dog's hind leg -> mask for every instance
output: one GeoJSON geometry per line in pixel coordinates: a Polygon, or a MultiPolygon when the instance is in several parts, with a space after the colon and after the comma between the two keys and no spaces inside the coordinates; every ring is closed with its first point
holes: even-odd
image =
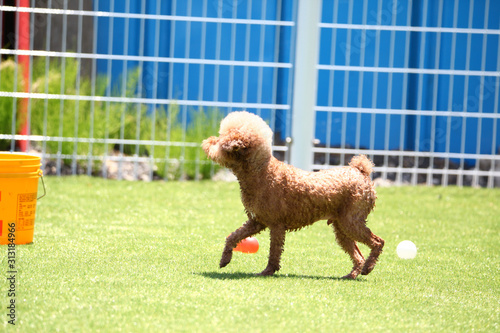
{"type": "Polygon", "coordinates": [[[335,233],[336,239],[338,243],[346,253],[350,256],[353,263],[353,267],[351,272],[343,277],[343,279],[355,279],[360,273],[362,269],[365,262],[364,258],[357,245],[355,241],[348,237],[342,230],[339,225],[338,221],[334,220],[328,220],[328,224],[332,224],[335,233]]]}
{"type": "Polygon", "coordinates": [[[365,216],[361,216],[357,215],[344,217],[340,222],[339,226],[346,235],[353,240],[367,245],[371,250],[369,257],[366,260],[361,271],[361,275],[367,275],[372,271],[384,246],[384,240],[372,233],[370,229],[366,225],[365,216]]]}
{"type": "Polygon", "coordinates": [[[270,229],[270,240],[271,238],[270,246],[270,250],[268,264],[265,270],[264,270],[258,275],[265,276],[272,275],[280,269],[280,261],[284,246],[286,231],[287,230],[279,226],[277,228],[276,226],[270,229]]]}
{"type": "Polygon", "coordinates": [[[374,268],[379,256],[382,252],[385,243],[383,239],[379,237],[374,234],[367,228],[369,233],[368,241],[366,244],[370,247],[371,251],[369,256],[365,263],[361,272],[362,275],[366,275],[370,273],[374,268]]]}
{"type": "Polygon", "coordinates": [[[226,239],[225,247],[223,251],[222,257],[220,263],[220,268],[225,267],[231,261],[232,257],[233,250],[241,240],[256,234],[260,232],[267,227],[253,220],[248,220],[244,225],[229,235],[226,239]]]}

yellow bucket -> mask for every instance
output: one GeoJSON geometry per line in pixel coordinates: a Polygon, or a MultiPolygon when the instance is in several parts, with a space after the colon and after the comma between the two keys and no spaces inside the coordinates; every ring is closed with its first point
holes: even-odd
{"type": "Polygon", "coordinates": [[[5,245],[10,243],[19,244],[33,243],[35,217],[37,198],[39,177],[42,176],[40,157],[24,154],[16,153],[0,152],[0,245],[5,245]]]}

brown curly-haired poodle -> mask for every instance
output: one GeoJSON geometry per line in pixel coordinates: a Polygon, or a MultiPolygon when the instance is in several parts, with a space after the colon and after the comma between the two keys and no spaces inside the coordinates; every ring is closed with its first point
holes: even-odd
{"type": "Polygon", "coordinates": [[[245,224],[227,237],[220,264],[221,269],[231,262],[233,250],[241,240],[269,228],[271,241],[268,265],[259,275],[271,275],[280,269],[280,258],[283,251],[286,232],[298,230],[319,220],[327,220],[333,227],[337,241],[344,251],[350,255],[353,263],[352,271],[343,278],[354,279],[360,274],[365,275],[372,271],[384,245],[384,240],[373,234],[366,225],[366,218],[375,205],[376,193],[370,177],[373,165],[365,155],[353,157],[349,166],[316,172],[307,172],[281,162],[272,156],[272,130],[259,116],[243,111],[230,113],[220,124],[219,137],[211,137],[203,141],[202,147],[209,158],[219,164],[232,170],[238,179],[240,185],[242,201],[248,218],[245,224]],[[366,262],[355,242],[364,243],[372,250],[366,262]]]}

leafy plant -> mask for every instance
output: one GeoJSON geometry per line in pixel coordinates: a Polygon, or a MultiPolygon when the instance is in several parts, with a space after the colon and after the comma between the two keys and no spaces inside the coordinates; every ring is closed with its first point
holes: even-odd
{"type": "MultiPolygon", "coordinates": [[[[70,164],[75,155],[81,156],[78,161],[84,169],[88,162],[82,156],[100,156],[113,153],[113,150],[126,155],[150,156],[155,157],[157,174],[163,178],[208,178],[214,171],[215,166],[206,160],[200,148],[201,140],[216,133],[222,113],[216,109],[181,110],[177,104],[149,107],[143,104],[92,100],[79,97],[96,96],[113,96],[138,97],[137,89],[141,74],[138,69],[129,70],[126,74],[126,87],[110,86],[109,79],[102,75],[95,77],[95,82],[87,75],[78,75],[81,71],[78,60],[70,58],[49,62],[47,71],[47,58],[37,58],[33,63],[31,92],[36,93],[70,96],[64,99],[44,98],[32,98],[29,117],[31,134],[54,138],[42,143],[48,153],[61,155],[65,164],[70,164]],[[77,142],[74,138],[123,140],[135,140],[132,144],[121,142],[117,144],[108,144],[101,142],[77,142]],[[143,144],[141,140],[166,142],[166,144],[143,144]]],[[[11,133],[12,108],[13,98],[0,98],[0,132],[11,133]]],[[[1,91],[13,91],[12,85],[16,64],[12,61],[4,61],[1,72],[1,91]]]]}

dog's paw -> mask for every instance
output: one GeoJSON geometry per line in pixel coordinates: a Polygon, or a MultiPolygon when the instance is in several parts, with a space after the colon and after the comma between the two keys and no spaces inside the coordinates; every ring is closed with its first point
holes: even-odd
{"type": "Polygon", "coordinates": [[[222,257],[220,262],[219,267],[222,268],[228,265],[230,262],[232,258],[232,252],[228,252],[230,253],[224,253],[222,257]]]}
{"type": "Polygon", "coordinates": [[[221,260],[219,264],[219,267],[222,268],[226,266],[231,262],[229,261],[227,261],[221,260]]]}
{"type": "Polygon", "coordinates": [[[266,269],[261,272],[262,273],[257,274],[257,276],[270,276],[274,274],[276,270],[267,268],[266,269]]]}
{"type": "Polygon", "coordinates": [[[365,264],[361,272],[361,275],[367,275],[374,269],[374,265],[367,265],[365,264]]]}
{"type": "Polygon", "coordinates": [[[346,280],[355,280],[357,276],[358,275],[356,275],[352,273],[348,274],[342,277],[341,279],[346,280]]]}

